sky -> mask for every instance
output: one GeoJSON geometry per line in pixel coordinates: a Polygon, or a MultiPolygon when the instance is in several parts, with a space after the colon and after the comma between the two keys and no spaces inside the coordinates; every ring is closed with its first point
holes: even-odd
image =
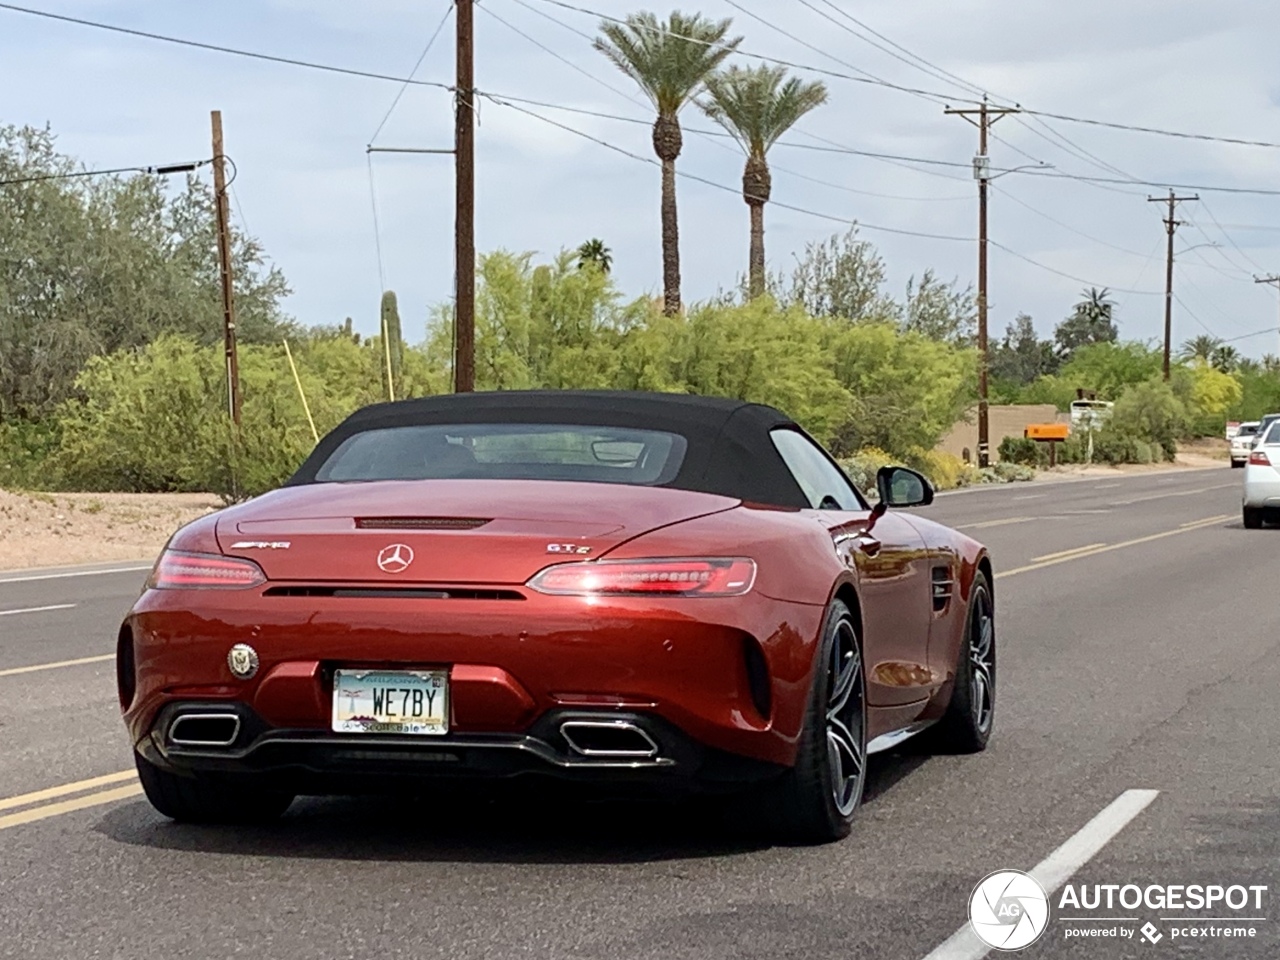
{"type": "MultiPolygon", "coordinates": [[[[970,169],[978,132],[943,106],[967,107],[985,90],[999,103],[1109,123],[1280,143],[1280,4],[1262,0],[705,0],[696,9],[711,17],[732,17],[744,51],[793,63],[797,74],[828,83],[830,99],[771,152],[775,188],[765,221],[769,267],[789,273],[797,253],[856,222],[886,260],[892,294],[927,269],[967,286],[977,279],[977,188],[970,169]],[[845,149],[916,159],[908,161],[862,156],[845,149]]],[[[0,8],[0,123],[52,127],[62,150],[95,169],[209,157],[209,110],[222,110],[228,154],[237,166],[232,216],[261,242],[294,289],[285,309],[304,324],[336,324],[350,315],[359,331],[376,332],[381,289],[397,291],[407,338],[422,339],[431,308],[452,296],[453,171],[447,155],[367,153],[367,147],[450,148],[453,124],[450,92],[436,87],[333,74],[113,33],[0,8]]],[[[1046,337],[1090,285],[1111,289],[1123,338],[1154,341],[1162,336],[1166,205],[1148,202],[1175,182],[1202,199],[1179,205],[1174,345],[1204,332],[1230,340],[1246,355],[1280,354],[1280,291],[1253,278],[1280,271],[1280,197],[1207,188],[1280,190],[1280,149],[1166,137],[1023,114],[1006,117],[993,127],[991,166],[1012,171],[991,182],[990,316],[993,336],[1024,311],[1046,337]]],[[[482,91],[477,136],[477,248],[528,251],[543,259],[597,236],[613,251],[615,278],[628,296],[660,294],[659,169],[652,164],[648,102],[588,43],[600,20],[548,0],[485,0],[476,7],[476,86],[482,91]],[[557,105],[515,108],[503,95],[557,105]]],[[[130,0],[23,0],[31,8],[159,34],[388,75],[426,81],[453,82],[453,23],[447,0],[221,0],[217,5],[130,0]]],[[[740,193],[742,155],[692,106],[681,116],[687,131],[678,184],[684,298],[689,303],[736,286],[747,265],[748,213],[740,193]]],[[[635,0],[565,0],[571,5],[617,18],[641,8],[635,0]]]]}

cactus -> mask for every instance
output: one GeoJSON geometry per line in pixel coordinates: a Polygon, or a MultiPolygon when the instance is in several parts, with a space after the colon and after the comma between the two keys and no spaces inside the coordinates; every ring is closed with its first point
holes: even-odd
{"type": "Polygon", "coordinates": [[[402,369],[404,346],[396,295],[393,291],[385,291],[382,296],[381,305],[381,324],[383,339],[383,354],[380,365],[384,392],[388,399],[395,399],[402,396],[402,369]]]}

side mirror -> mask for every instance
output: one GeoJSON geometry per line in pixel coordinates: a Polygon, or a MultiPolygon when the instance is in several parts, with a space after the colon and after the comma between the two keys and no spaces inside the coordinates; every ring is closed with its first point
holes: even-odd
{"type": "Polygon", "coordinates": [[[906,467],[894,466],[881,467],[877,473],[876,484],[880,502],[888,507],[906,508],[929,505],[934,500],[934,491],[928,480],[921,474],[906,467]]]}

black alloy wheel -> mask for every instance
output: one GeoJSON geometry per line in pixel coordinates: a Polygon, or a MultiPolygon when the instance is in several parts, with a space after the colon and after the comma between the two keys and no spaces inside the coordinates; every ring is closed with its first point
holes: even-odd
{"type": "Polygon", "coordinates": [[[979,571],[971,587],[964,636],[959,653],[950,702],[945,713],[931,732],[934,742],[946,752],[965,753],[978,752],[985,749],[993,729],[996,693],[996,637],[994,602],[987,576],[979,571]]]}

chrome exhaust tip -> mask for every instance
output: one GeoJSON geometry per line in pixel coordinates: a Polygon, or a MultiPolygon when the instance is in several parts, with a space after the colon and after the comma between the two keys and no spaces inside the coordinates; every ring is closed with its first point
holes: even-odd
{"type": "Polygon", "coordinates": [[[571,749],[582,756],[645,759],[657,758],[659,747],[646,731],[634,723],[624,720],[572,720],[561,724],[559,731],[571,749]]]}
{"type": "Polygon", "coordinates": [[[234,743],[240,732],[241,720],[235,713],[219,713],[199,714],[193,713],[180,715],[171,722],[168,732],[169,741],[175,745],[194,747],[226,747],[234,743]]]}

